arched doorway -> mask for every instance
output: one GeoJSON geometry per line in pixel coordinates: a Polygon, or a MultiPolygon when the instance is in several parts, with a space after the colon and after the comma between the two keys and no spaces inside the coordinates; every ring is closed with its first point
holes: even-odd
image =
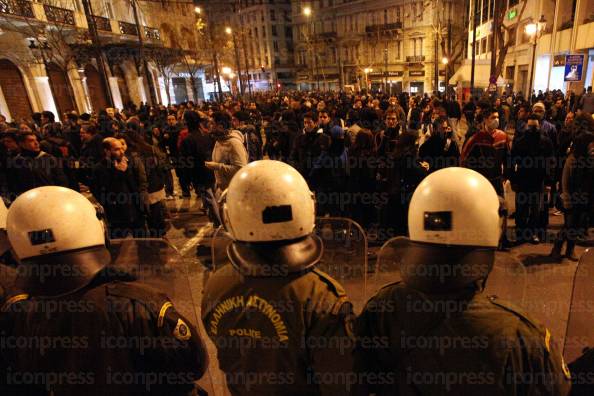
{"type": "Polygon", "coordinates": [[[8,60],[2,59],[0,62],[0,85],[10,113],[13,120],[18,121],[22,118],[29,120],[31,119],[32,111],[31,104],[29,100],[26,88],[20,71],[17,66],[8,60]]]}
{"type": "Polygon", "coordinates": [[[119,65],[114,65],[112,69],[114,75],[117,79],[119,89],[123,107],[125,107],[129,104],[131,100],[127,84],[124,73],[122,69],[119,65]]]}
{"type": "Polygon", "coordinates": [[[66,74],[59,66],[54,63],[51,63],[46,66],[46,70],[49,80],[56,105],[61,118],[61,114],[77,109],[72,98],[72,93],[66,74]]]}
{"type": "Polygon", "coordinates": [[[86,80],[92,107],[93,107],[93,111],[97,113],[102,110],[109,106],[106,93],[100,76],[98,72],[93,65],[87,64],[84,69],[87,80],[86,80]]]}

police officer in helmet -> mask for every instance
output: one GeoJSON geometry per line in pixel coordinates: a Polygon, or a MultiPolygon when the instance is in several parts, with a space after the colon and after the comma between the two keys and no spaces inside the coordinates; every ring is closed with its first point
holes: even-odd
{"type": "Polygon", "coordinates": [[[315,204],[313,195],[302,176],[292,167],[279,161],[264,160],[251,163],[241,169],[233,178],[223,199],[223,222],[233,241],[227,251],[231,263],[219,268],[206,283],[202,308],[202,319],[207,332],[217,347],[220,368],[225,372],[228,387],[233,395],[340,395],[348,393],[349,374],[352,370],[352,349],[354,345],[351,329],[352,307],[342,287],[329,276],[315,268],[323,253],[322,241],[313,233],[315,222],[315,204]]]}
{"type": "Polygon", "coordinates": [[[432,173],[417,188],[412,198],[408,215],[410,239],[404,240],[396,258],[399,262],[402,281],[385,286],[368,302],[355,327],[358,341],[355,353],[355,370],[362,379],[353,394],[436,396],[441,395],[567,395],[570,386],[568,369],[553,342],[549,330],[536,322],[516,307],[495,297],[482,294],[488,276],[493,266],[500,233],[499,201],[493,186],[480,174],[469,169],[452,167],[432,173]],[[387,340],[370,344],[369,340],[387,340]]]}
{"type": "Polygon", "coordinates": [[[3,301],[0,316],[0,395],[118,395],[185,395],[194,393],[194,382],[202,376],[208,363],[205,348],[195,328],[178,313],[166,295],[138,282],[130,275],[108,266],[112,257],[106,247],[105,231],[91,203],[82,195],[70,189],[52,186],[46,186],[26,191],[15,200],[8,211],[7,232],[11,246],[20,263],[14,287],[3,301]]]}

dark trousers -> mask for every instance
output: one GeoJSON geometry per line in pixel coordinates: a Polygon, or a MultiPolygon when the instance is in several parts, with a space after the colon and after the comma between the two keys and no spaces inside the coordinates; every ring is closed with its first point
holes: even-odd
{"type": "Polygon", "coordinates": [[[184,195],[186,195],[190,193],[190,188],[191,180],[188,174],[189,169],[176,168],[176,174],[178,178],[180,186],[184,195]]]}
{"type": "Polygon", "coordinates": [[[562,248],[564,242],[567,241],[567,251],[572,252],[575,246],[576,240],[578,236],[583,234],[584,230],[582,218],[583,214],[587,212],[587,208],[581,207],[578,206],[564,211],[564,223],[562,228],[556,236],[555,241],[555,245],[558,249],[562,248]]]}
{"type": "Polygon", "coordinates": [[[144,238],[147,236],[147,232],[144,217],[141,217],[135,220],[127,222],[111,221],[108,220],[109,225],[108,227],[110,239],[120,239],[128,237],[126,236],[131,236],[135,238],[144,238]]]}
{"type": "Polygon", "coordinates": [[[516,223],[516,238],[519,240],[527,240],[533,236],[544,237],[544,229],[542,225],[542,212],[544,209],[544,191],[523,191],[521,190],[516,192],[516,213],[515,217],[516,223]]]}
{"type": "Polygon", "coordinates": [[[148,236],[152,238],[161,238],[165,235],[166,231],[166,224],[165,220],[166,214],[166,209],[165,205],[163,201],[160,201],[150,205],[150,211],[147,216],[148,236]]]}
{"type": "Polygon", "coordinates": [[[165,187],[166,195],[173,195],[174,191],[174,187],[172,171],[171,169],[165,171],[165,187]]]}

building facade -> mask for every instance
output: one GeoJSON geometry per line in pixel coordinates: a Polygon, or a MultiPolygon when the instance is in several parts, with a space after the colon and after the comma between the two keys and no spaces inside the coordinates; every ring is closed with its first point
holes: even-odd
{"type": "MultiPolygon", "coordinates": [[[[587,87],[593,85],[594,51],[594,0],[499,0],[503,19],[501,23],[509,29],[504,29],[504,41],[509,47],[501,68],[495,77],[500,90],[520,92],[526,94],[529,90],[531,79],[534,91],[560,89],[565,92],[569,90],[580,93],[587,87]],[[579,81],[566,82],[566,55],[583,55],[583,64],[580,68],[581,74],[579,81]],[[531,36],[526,33],[526,25],[540,21],[538,33],[531,36]]],[[[496,4],[494,0],[469,0],[470,11],[468,21],[468,44],[466,58],[461,68],[452,77],[450,83],[468,87],[470,83],[471,62],[473,47],[472,16],[476,17],[475,74],[475,87],[488,88],[491,78],[491,59],[493,47],[493,17],[496,4]]],[[[497,58],[501,55],[497,44],[497,58]]]]}
{"type": "Polygon", "coordinates": [[[297,82],[300,89],[338,90],[345,87],[378,89],[396,93],[403,91],[415,93],[429,92],[444,88],[446,72],[442,59],[452,57],[452,40],[465,28],[463,15],[465,10],[463,0],[436,0],[431,2],[416,0],[390,0],[380,1],[358,0],[294,0],[292,4],[293,22],[293,35],[296,42],[295,55],[297,82]]]}
{"type": "Polygon", "coordinates": [[[97,112],[106,107],[122,108],[126,103],[168,103],[177,96],[195,100],[196,90],[189,86],[187,79],[176,81],[169,77],[166,85],[161,70],[173,68],[158,60],[177,59],[183,51],[190,51],[194,39],[194,6],[192,2],[153,2],[118,0],[45,0],[41,2],[22,0],[2,0],[0,4],[0,112],[12,120],[29,119],[33,112],[50,110],[60,119],[68,111],[97,112]]]}
{"type": "MultiPolygon", "coordinates": [[[[245,93],[278,89],[294,89],[293,40],[291,26],[291,9],[290,0],[221,0],[216,2],[202,1],[197,3],[205,12],[206,24],[211,23],[214,46],[209,51],[216,53],[219,72],[225,68],[233,70],[234,74],[238,74],[232,82],[223,74],[222,79],[236,92],[242,88],[245,93]],[[224,31],[231,32],[229,36],[224,31]],[[241,83],[238,79],[241,74],[241,83]]],[[[213,82],[217,71],[213,70],[208,72],[208,83],[213,82]]],[[[209,64],[209,69],[214,69],[214,59],[209,64]]]]}

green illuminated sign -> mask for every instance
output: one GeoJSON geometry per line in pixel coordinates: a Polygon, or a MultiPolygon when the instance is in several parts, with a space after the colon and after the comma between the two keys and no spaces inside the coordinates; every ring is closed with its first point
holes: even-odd
{"type": "Polygon", "coordinates": [[[508,20],[510,20],[514,19],[517,15],[517,9],[513,9],[509,11],[507,17],[508,15],[508,20]]]}

